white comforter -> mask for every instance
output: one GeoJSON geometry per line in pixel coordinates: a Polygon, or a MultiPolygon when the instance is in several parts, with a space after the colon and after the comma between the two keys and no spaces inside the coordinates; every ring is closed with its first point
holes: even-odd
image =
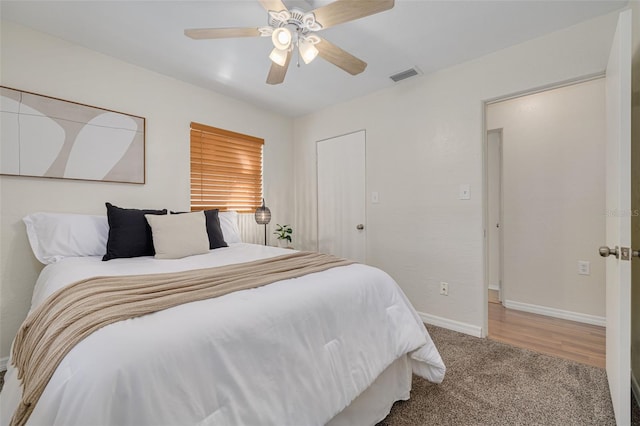
{"type": "MultiPolygon", "coordinates": [[[[385,273],[376,268],[355,264],[213,299],[191,303],[104,327],[83,340],[64,358],[45,390],[28,422],[32,425],[319,425],[329,421],[372,383],[379,374],[398,357],[411,352],[414,372],[435,383],[443,379],[445,367],[420,319],[395,282],[385,273]]],[[[233,244],[206,254],[178,260],[157,260],[152,258],[120,259],[103,262],[98,257],[70,258],[48,266],[43,270],[34,290],[32,309],[57,289],[88,276],[169,272],[243,262],[285,254],[284,249],[247,244],[233,244]]],[[[0,395],[0,422],[7,426],[21,393],[15,369],[9,367],[4,388],[0,395]]]]}

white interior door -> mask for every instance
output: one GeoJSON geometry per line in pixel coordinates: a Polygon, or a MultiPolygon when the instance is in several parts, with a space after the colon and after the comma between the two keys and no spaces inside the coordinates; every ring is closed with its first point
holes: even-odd
{"type": "Polygon", "coordinates": [[[366,246],[365,207],[366,198],[365,177],[365,130],[317,142],[318,204],[318,251],[327,253],[364,263],[366,258],[366,246]]]}
{"type": "Polygon", "coordinates": [[[631,73],[631,9],[620,14],[606,72],[607,149],[606,156],[606,206],[607,210],[606,229],[607,246],[612,249],[619,248],[617,256],[607,256],[606,265],[606,368],[617,425],[630,425],[630,381],[631,271],[631,263],[628,257],[631,244],[631,73]]]}
{"type": "Polygon", "coordinates": [[[501,286],[502,280],[501,274],[502,268],[501,264],[502,260],[501,252],[502,242],[501,236],[502,230],[501,216],[502,196],[502,139],[500,130],[492,130],[487,133],[487,188],[488,228],[487,236],[488,238],[488,265],[489,289],[498,290],[500,299],[502,301],[502,290],[501,286]]]}

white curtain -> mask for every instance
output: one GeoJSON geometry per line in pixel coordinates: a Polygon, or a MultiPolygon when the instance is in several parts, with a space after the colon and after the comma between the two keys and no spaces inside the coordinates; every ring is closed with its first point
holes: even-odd
{"type": "MultiPolygon", "coordinates": [[[[250,213],[238,214],[238,226],[243,243],[264,244],[264,225],[260,225],[256,223],[254,214],[250,213]]],[[[267,238],[269,242],[271,239],[271,224],[267,224],[267,238]]]]}

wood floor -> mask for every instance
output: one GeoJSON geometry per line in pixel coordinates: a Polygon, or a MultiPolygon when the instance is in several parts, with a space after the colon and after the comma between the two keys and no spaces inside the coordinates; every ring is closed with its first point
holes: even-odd
{"type": "Polygon", "coordinates": [[[489,304],[489,322],[488,337],[494,340],[546,354],[567,359],[605,369],[605,328],[597,326],[570,321],[504,308],[490,289],[489,304]]]}

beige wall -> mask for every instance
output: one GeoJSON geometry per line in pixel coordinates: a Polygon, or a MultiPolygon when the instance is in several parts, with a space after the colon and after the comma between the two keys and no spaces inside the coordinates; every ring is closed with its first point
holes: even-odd
{"type": "MultiPolygon", "coordinates": [[[[292,169],[292,120],[235,100],[120,61],[9,22],[1,22],[1,85],[146,117],[146,185],[138,185],[3,176],[0,179],[0,359],[8,356],[11,342],[20,324],[26,316],[34,283],[42,267],[32,255],[21,218],[29,213],[41,211],[105,214],[104,201],[127,207],[187,209],[189,205],[189,122],[195,121],[264,138],[264,168],[265,194],[273,215],[273,222],[293,223],[292,169]]],[[[262,242],[263,228],[249,221],[245,229],[246,240],[262,242]]]]}
{"type": "MultiPolygon", "coordinates": [[[[632,52],[632,147],[632,211],[640,212],[640,1],[636,0],[631,2],[632,14],[632,29],[633,33],[632,52]]],[[[640,402],[640,276],[640,259],[636,258],[632,261],[632,295],[631,308],[632,312],[631,337],[632,348],[631,353],[631,365],[634,378],[634,389],[637,400],[640,402]]],[[[632,214],[632,248],[640,251],[640,217],[632,214]]]]}
{"type": "Polygon", "coordinates": [[[475,334],[485,333],[486,292],[484,284],[482,187],[483,183],[483,101],[604,71],[618,14],[611,14],[483,57],[442,71],[404,81],[394,87],[294,120],[295,156],[296,223],[305,237],[303,247],[313,249],[317,243],[315,141],[363,129],[367,131],[366,180],[368,194],[367,211],[367,262],[383,269],[396,279],[418,311],[429,315],[426,319],[475,334]],[[458,200],[459,184],[470,184],[471,200],[458,200]],[[449,296],[439,296],[439,281],[449,282],[449,296]],[[379,191],[380,203],[370,204],[371,191],[379,191]]]}
{"type": "Polygon", "coordinates": [[[507,307],[517,303],[599,317],[604,324],[605,308],[605,264],[596,251],[605,239],[605,141],[606,137],[605,90],[604,77],[599,79],[491,104],[487,108],[487,129],[503,129],[503,272],[503,300],[507,307]],[[578,260],[590,262],[590,275],[578,275],[578,260]]]}

